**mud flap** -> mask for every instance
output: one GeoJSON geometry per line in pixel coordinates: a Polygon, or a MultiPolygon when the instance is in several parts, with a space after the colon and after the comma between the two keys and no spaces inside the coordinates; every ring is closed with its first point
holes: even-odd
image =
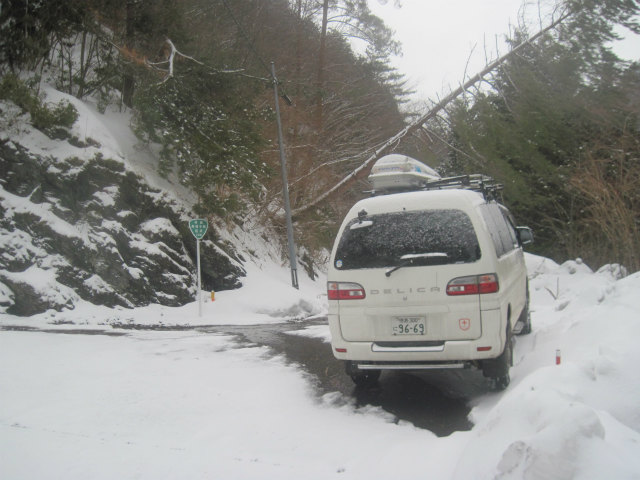
{"type": "Polygon", "coordinates": [[[486,360],[482,362],[483,377],[490,377],[494,378],[508,376],[510,367],[513,365],[513,354],[514,340],[513,335],[510,334],[504,350],[500,356],[494,359],[486,360]]]}

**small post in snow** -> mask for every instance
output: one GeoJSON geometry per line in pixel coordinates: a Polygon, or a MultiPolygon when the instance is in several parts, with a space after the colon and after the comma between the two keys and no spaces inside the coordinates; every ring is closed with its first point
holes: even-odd
{"type": "Polygon", "coordinates": [[[197,242],[196,254],[197,258],[197,291],[198,313],[200,318],[202,315],[201,286],[200,250],[200,241],[204,236],[208,228],[208,223],[206,219],[193,219],[189,221],[189,227],[197,242]]]}

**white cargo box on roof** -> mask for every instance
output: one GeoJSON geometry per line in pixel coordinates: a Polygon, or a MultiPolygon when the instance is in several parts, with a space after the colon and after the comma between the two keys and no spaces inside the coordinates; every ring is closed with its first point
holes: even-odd
{"type": "Polygon", "coordinates": [[[429,182],[435,181],[441,178],[439,174],[434,170],[421,162],[417,160],[402,154],[391,154],[383,157],[377,161],[373,167],[368,179],[376,192],[395,191],[412,190],[420,188],[429,182]]]}

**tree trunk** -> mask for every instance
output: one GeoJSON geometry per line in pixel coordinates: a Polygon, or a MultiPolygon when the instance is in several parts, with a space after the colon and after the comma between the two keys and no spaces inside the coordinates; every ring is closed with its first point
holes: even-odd
{"type": "Polygon", "coordinates": [[[323,15],[321,31],[319,55],[318,56],[318,69],[316,85],[316,127],[318,132],[322,131],[323,119],[323,93],[325,80],[324,76],[325,72],[326,52],[326,42],[328,19],[329,0],[323,0],[323,15]]]}
{"type": "Polygon", "coordinates": [[[295,54],[296,62],[295,66],[296,72],[296,88],[295,92],[296,96],[299,96],[301,92],[301,88],[300,84],[301,80],[302,64],[302,25],[303,21],[302,16],[302,0],[297,0],[297,11],[296,34],[296,45],[295,54]]]}
{"type": "Polygon", "coordinates": [[[76,93],[77,98],[82,99],[84,95],[85,84],[88,68],[89,58],[85,59],[86,49],[87,36],[87,32],[85,29],[82,33],[81,47],[80,58],[80,67],[78,92],[76,93]]]}
{"type": "MultiPolygon", "coordinates": [[[[127,50],[132,51],[134,47],[134,30],[135,8],[136,0],[127,0],[126,5],[125,47],[127,50]]],[[[131,68],[127,65],[125,65],[122,90],[122,100],[125,106],[132,108],[133,106],[133,98],[135,87],[135,79],[131,68]]]]}

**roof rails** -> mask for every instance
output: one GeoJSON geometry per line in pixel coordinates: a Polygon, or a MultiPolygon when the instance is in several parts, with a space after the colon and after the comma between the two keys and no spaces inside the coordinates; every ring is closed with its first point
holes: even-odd
{"type": "Polygon", "coordinates": [[[503,189],[504,185],[496,182],[492,177],[480,174],[467,174],[458,176],[446,177],[436,180],[426,182],[422,182],[419,186],[413,186],[404,185],[400,187],[389,188],[367,191],[373,196],[415,191],[424,191],[454,189],[464,189],[474,191],[482,194],[486,201],[490,201],[494,200],[498,201],[502,200],[500,193],[503,189]]]}
{"type": "Polygon", "coordinates": [[[491,177],[480,174],[471,174],[465,175],[446,177],[438,180],[427,182],[418,190],[431,190],[454,189],[466,189],[478,192],[482,194],[486,200],[499,200],[499,193],[504,188],[503,184],[498,183],[491,177]]]}

